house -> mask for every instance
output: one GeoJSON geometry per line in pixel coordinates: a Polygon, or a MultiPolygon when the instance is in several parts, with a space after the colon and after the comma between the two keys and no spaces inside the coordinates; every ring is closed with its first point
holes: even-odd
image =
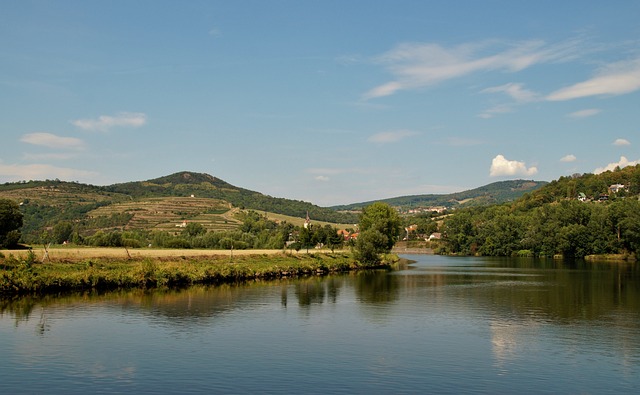
{"type": "Polygon", "coordinates": [[[410,227],[406,227],[405,226],[406,236],[404,239],[404,240],[408,240],[412,232],[416,232],[418,227],[417,223],[413,225],[408,226],[410,227]]]}
{"type": "Polygon", "coordinates": [[[611,184],[613,185],[609,186],[609,191],[612,193],[618,193],[622,191],[626,191],[625,185],[623,184],[611,184]]]}
{"type": "Polygon", "coordinates": [[[578,195],[578,200],[582,202],[586,202],[587,200],[587,196],[582,192],[581,191],[578,195]]]}
{"type": "Polygon", "coordinates": [[[338,229],[337,234],[343,237],[344,241],[356,240],[358,236],[358,234],[357,232],[353,232],[353,233],[347,230],[339,230],[338,229]]]}
{"type": "Polygon", "coordinates": [[[440,240],[442,238],[442,234],[438,232],[431,234],[427,240],[428,241],[440,240]]]}

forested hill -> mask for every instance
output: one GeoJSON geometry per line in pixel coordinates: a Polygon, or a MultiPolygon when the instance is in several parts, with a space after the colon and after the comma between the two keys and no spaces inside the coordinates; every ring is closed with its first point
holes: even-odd
{"type": "Polygon", "coordinates": [[[531,256],[550,257],[558,255],[581,258],[588,255],[618,254],[640,258],[640,164],[599,174],[586,174],[560,178],[535,191],[526,194],[515,202],[499,205],[476,207],[458,210],[444,220],[443,226],[439,230],[444,235],[441,253],[486,255],[491,256],[531,256]]]}
{"type": "MultiPolygon", "coordinates": [[[[548,183],[544,181],[520,180],[508,180],[489,184],[475,189],[449,194],[432,194],[405,196],[379,200],[392,206],[403,208],[438,206],[443,206],[448,208],[457,207],[464,207],[497,204],[516,200],[528,192],[531,192],[544,186],[548,183]]],[[[363,202],[348,205],[334,206],[333,210],[358,210],[374,202],[363,202]]]]}

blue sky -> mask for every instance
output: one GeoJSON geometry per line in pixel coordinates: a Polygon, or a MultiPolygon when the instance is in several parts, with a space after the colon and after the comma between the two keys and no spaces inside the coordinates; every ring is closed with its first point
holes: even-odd
{"type": "Polygon", "coordinates": [[[415,194],[458,192],[501,180],[522,178],[549,181],[575,173],[591,173],[640,161],[640,1],[182,1],[0,1],[0,182],[56,178],[100,185],[150,179],[185,170],[208,173],[233,184],[270,195],[308,201],[325,206],[415,194]]]}

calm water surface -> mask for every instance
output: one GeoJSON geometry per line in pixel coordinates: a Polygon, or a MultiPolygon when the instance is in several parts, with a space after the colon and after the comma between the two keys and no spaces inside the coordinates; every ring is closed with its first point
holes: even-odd
{"type": "Polygon", "coordinates": [[[547,261],[419,256],[408,257],[417,261],[404,270],[256,283],[240,286],[196,287],[185,290],[147,293],[141,291],[0,302],[0,393],[86,394],[90,393],[458,393],[634,393],[640,385],[640,269],[638,265],[581,263],[571,264],[547,261]]]}

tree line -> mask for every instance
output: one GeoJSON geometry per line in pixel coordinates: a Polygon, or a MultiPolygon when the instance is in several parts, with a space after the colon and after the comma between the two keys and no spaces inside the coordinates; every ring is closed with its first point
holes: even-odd
{"type": "Polygon", "coordinates": [[[548,203],[529,209],[524,209],[522,203],[467,209],[459,211],[445,220],[442,229],[445,241],[439,252],[468,255],[477,254],[489,256],[524,256],[551,257],[558,254],[568,257],[580,258],[595,254],[615,254],[624,253],[637,254],[640,250],[640,201],[636,198],[619,198],[609,202],[582,202],[574,199],[548,203]]]}

